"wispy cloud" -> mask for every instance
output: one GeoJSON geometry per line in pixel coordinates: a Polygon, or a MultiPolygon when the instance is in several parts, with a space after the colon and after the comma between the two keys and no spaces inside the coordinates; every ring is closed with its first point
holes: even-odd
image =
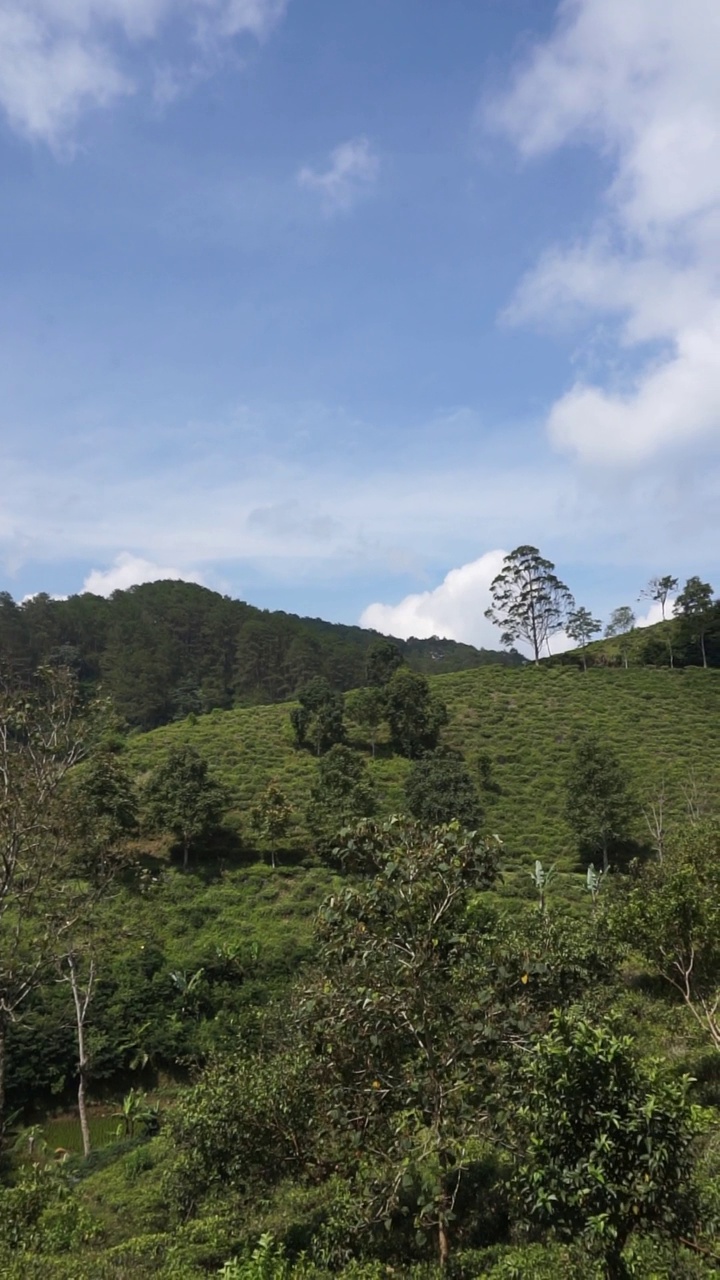
{"type": "Polygon", "coordinates": [[[304,166],[297,175],[298,183],[303,187],[316,191],[320,194],[325,212],[330,215],[351,209],[362,195],[376,183],[381,164],[367,137],[359,137],[340,144],[331,153],[329,166],[323,171],[304,166]]]}
{"type": "Polygon", "coordinates": [[[715,0],[632,0],[562,0],[554,33],[533,50],[506,93],[485,107],[485,123],[508,134],[526,160],[540,157],[570,143],[592,145],[613,164],[603,209],[584,242],[552,249],[523,283],[510,313],[511,318],[541,320],[564,313],[614,316],[617,323],[615,354],[627,371],[623,379],[580,381],[554,403],[546,423],[553,444],[591,463],[634,465],[674,448],[720,436],[720,11],[715,0]]]}
{"type": "MultiPolygon", "coordinates": [[[[11,126],[22,135],[48,143],[55,148],[66,146],[81,113],[90,108],[103,108],[138,88],[138,76],[128,57],[128,49],[140,49],[157,40],[173,23],[185,33],[178,47],[193,48],[191,79],[197,78],[198,58],[219,50],[226,41],[245,34],[263,41],[285,12],[287,0],[0,0],[0,104],[11,126]]],[[[176,67],[164,69],[165,85],[172,83],[175,93],[184,73],[176,67]]]]}

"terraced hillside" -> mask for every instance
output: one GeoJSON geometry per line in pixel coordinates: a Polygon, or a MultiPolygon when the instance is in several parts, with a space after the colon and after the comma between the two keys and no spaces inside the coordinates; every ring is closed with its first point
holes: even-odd
{"type": "MultiPolygon", "coordinates": [[[[563,778],[575,733],[590,728],[614,747],[623,762],[640,807],[654,797],[664,783],[668,818],[682,820],[690,790],[703,808],[720,808],[720,672],[699,670],[613,669],[582,671],[557,667],[516,669],[492,666],[434,678],[433,687],[446,701],[451,715],[444,740],[461,749],[472,767],[482,753],[489,757],[497,790],[486,795],[488,826],[505,840],[508,892],[526,892],[525,877],[519,882],[511,872],[528,867],[531,858],[540,857],[570,875],[578,866],[571,836],[563,817],[563,778]]],[[[243,817],[258,792],[275,777],[297,805],[298,821],[293,843],[304,844],[303,808],[317,766],[312,754],[294,749],[288,717],[290,703],[220,712],[181,722],[132,739],[129,750],[132,762],[141,773],[154,766],[172,743],[189,742],[196,746],[231,790],[241,831],[243,817]]],[[[381,744],[376,761],[368,760],[386,813],[402,808],[402,785],[410,764],[381,744]]],[[[647,836],[640,810],[635,827],[639,840],[647,836]]]]}

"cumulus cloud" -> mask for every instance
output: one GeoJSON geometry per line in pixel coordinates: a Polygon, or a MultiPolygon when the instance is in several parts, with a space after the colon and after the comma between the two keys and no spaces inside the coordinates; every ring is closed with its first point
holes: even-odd
{"type": "Polygon", "coordinates": [[[107,597],[117,590],[124,590],[136,585],[161,580],[180,580],[202,584],[201,576],[192,572],[184,572],[172,567],[163,566],[126,552],[116,556],[112,566],[106,570],[93,569],[85,579],[81,590],[97,595],[107,597]]]}
{"type": "Polygon", "coordinates": [[[501,570],[505,551],[493,550],[473,561],[450,571],[438,588],[407,596],[396,605],[372,603],[361,614],[360,625],[403,639],[411,637],[426,638],[437,636],[483,647],[499,648],[499,632],[483,615],[490,603],[490,584],[501,570]]]}
{"type": "Polygon", "coordinates": [[[366,137],[359,137],[340,144],[331,152],[329,165],[324,171],[303,166],[296,177],[300,186],[316,191],[320,194],[325,212],[330,215],[351,209],[364,192],[376,182],[379,172],[379,160],[366,137]]]}
{"type": "Polygon", "coordinates": [[[537,158],[567,144],[591,144],[611,163],[612,173],[602,213],[584,243],[552,249],[523,283],[509,315],[517,320],[582,312],[611,315],[617,320],[617,352],[626,358],[640,344],[655,343],[650,359],[642,350],[634,354],[632,375],[619,385],[576,384],[553,406],[547,424],[554,445],[592,463],[636,464],[672,448],[720,436],[720,12],[715,0],[632,0],[562,0],[554,32],[531,52],[506,93],[486,106],[485,122],[511,136],[524,158],[537,158]]]}
{"type": "MultiPolygon", "coordinates": [[[[285,11],[286,0],[0,0],[0,104],[15,131],[57,147],[63,145],[81,113],[89,107],[106,107],[120,97],[136,91],[136,75],[128,66],[127,49],[142,47],[157,39],[173,21],[184,28],[185,39],[194,49],[194,60],[228,40],[244,34],[263,40],[285,11]]],[[[174,84],[180,73],[173,73],[174,84]]]]}

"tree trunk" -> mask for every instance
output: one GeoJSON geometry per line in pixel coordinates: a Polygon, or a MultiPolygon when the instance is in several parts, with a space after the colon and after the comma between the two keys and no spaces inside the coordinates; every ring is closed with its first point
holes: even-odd
{"type": "Polygon", "coordinates": [[[438,1224],[438,1248],[439,1264],[442,1269],[446,1268],[448,1262],[450,1250],[449,1239],[446,1224],[441,1220],[438,1224]]]}
{"type": "Polygon", "coordinates": [[[87,1158],[91,1151],[91,1142],[86,1103],[86,1090],[89,1062],[85,1041],[85,1022],[94,982],[94,965],[91,960],[87,988],[83,996],[80,991],[74,957],[68,956],[71,986],[76,1013],[76,1029],[77,1033],[79,1078],[78,1089],[78,1110],[83,1146],[83,1154],[87,1158]]]}
{"type": "Polygon", "coordinates": [[[609,868],[609,861],[607,840],[605,838],[602,845],[603,865],[603,874],[607,875],[609,868]]]}
{"type": "Polygon", "coordinates": [[[704,631],[700,631],[700,639],[702,658],[702,664],[704,669],[708,668],[705,644],[705,635],[704,631]]]}
{"type": "Polygon", "coordinates": [[[189,862],[189,851],[190,847],[189,842],[186,838],[183,842],[183,869],[185,872],[188,868],[189,862]]]}
{"type": "Polygon", "coordinates": [[[586,652],[584,647],[582,650],[582,658],[583,670],[587,673],[587,667],[586,652]]]}

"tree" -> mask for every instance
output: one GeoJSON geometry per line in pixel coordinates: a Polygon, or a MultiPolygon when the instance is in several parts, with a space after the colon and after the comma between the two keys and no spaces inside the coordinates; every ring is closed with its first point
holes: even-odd
{"type": "Polygon", "coordinates": [[[683,590],[677,597],[674,603],[674,615],[682,618],[693,639],[697,639],[700,645],[703,667],[707,668],[708,664],[705,643],[705,637],[712,617],[713,589],[709,583],[704,583],[697,575],[688,579],[683,590]]]}
{"type": "Polygon", "coordinates": [[[385,716],[386,699],[383,689],[376,685],[372,685],[354,691],[347,695],[345,702],[347,712],[351,720],[369,735],[373,759],[375,755],[377,732],[385,716]]]}
{"type": "Polygon", "coordinates": [[[482,824],[483,812],[477,789],[461,755],[450,748],[440,747],[427,753],[414,762],[405,782],[405,796],[408,812],[425,826],[436,826],[456,820],[467,829],[476,829],[482,824]]]}
{"type": "Polygon", "coordinates": [[[416,758],[425,751],[433,750],[437,744],[441,727],[447,723],[447,710],[443,701],[431,694],[428,679],[404,666],[396,670],[385,687],[386,701],[386,716],[390,729],[392,743],[395,750],[410,758],[416,758]]]}
{"type": "Polygon", "coordinates": [[[678,579],[669,575],[652,577],[640,595],[661,605],[662,622],[668,651],[670,668],[674,667],[674,654],[672,640],[672,626],[667,626],[666,607],[669,595],[678,587],[678,579]]]}
{"type": "Polygon", "coordinates": [[[301,748],[309,740],[318,756],[335,744],[343,741],[345,735],[343,721],[344,700],[342,694],[333,690],[327,680],[320,675],[305,683],[298,695],[299,706],[291,710],[290,717],[295,736],[296,745],[301,748]]]}
{"type": "Polygon", "coordinates": [[[581,607],[576,607],[568,615],[565,627],[568,636],[581,646],[581,653],[584,671],[587,671],[587,660],[586,649],[593,636],[601,631],[601,622],[593,617],[588,609],[581,607]]]}
{"type": "Polygon", "coordinates": [[[537,548],[523,545],[517,548],[504,558],[503,567],[491,584],[492,605],[485,612],[485,616],[496,625],[503,628],[502,643],[508,647],[518,640],[525,641],[531,646],[536,664],[551,636],[562,628],[574,602],[570,590],[556,577],[554,564],[541,556],[537,548]]]}
{"type": "Polygon", "coordinates": [[[664,1079],[655,1065],[642,1065],[634,1056],[631,1039],[604,1022],[594,1026],[578,1015],[555,1014],[549,1031],[515,1067],[510,1110],[517,1152],[515,1180],[516,1204],[529,1226],[552,1230],[561,1240],[583,1239],[603,1258],[607,1280],[623,1280],[630,1275],[621,1256],[632,1233],[664,1232],[673,1238],[692,1230],[695,1215],[691,1188],[693,1130],[688,1092],[689,1079],[664,1079]]]}
{"type": "Polygon", "coordinates": [[[628,660],[631,644],[630,637],[635,625],[636,618],[631,606],[620,606],[613,611],[605,630],[605,636],[609,638],[619,637],[619,647],[625,669],[628,669],[628,660]]]}
{"type": "Polygon", "coordinates": [[[183,870],[188,868],[190,851],[200,840],[210,837],[218,828],[229,800],[224,789],[210,774],[207,763],[192,746],[184,745],[171,748],[165,761],[151,775],[145,791],[145,817],[151,829],[169,831],[183,850],[183,870]]]}
{"type": "Polygon", "coordinates": [[[628,838],[633,805],[623,770],[614,752],[609,746],[590,736],[584,736],[576,742],[567,770],[565,808],[566,818],[577,839],[580,853],[592,860],[601,855],[603,874],[608,872],[611,853],[628,838]]]}
{"type": "Polygon", "coordinates": [[[384,687],[398,668],[404,665],[404,660],[398,645],[388,639],[379,639],[367,649],[365,670],[367,684],[379,688],[384,687]]]}
{"type": "Polygon", "coordinates": [[[412,1210],[416,1228],[435,1233],[440,1264],[448,1260],[454,1206],[462,1180],[472,1163],[473,1140],[486,1101],[489,1033],[496,1014],[483,965],[480,986],[469,981],[470,966],[478,952],[478,931],[468,912],[473,896],[494,883],[498,866],[498,845],[462,830],[458,824],[426,830],[411,820],[393,819],[383,825],[371,824],[359,835],[365,846],[369,876],[358,885],[345,885],[325,903],[318,920],[319,976],[306,993],[302,1015],[318,1048],[320,1082],[327,1095],[327,1125],[344,1137],[353,1161],[362,1150],[370,1162],[373,1193],[365,1208],[366,1220],[390,1223],[404,1205],[412,1210]]]}
{"type": "Polygon", "coordinates": [[[58,957],[60,980],[69,983],[72,996],[77,1041],[78,1109],[85,1158],[91,1153],[91,1139],[87,1113],[87,1091],[92,1063],[87,1027],[90,1010],[96,992],[98,969],[109,948],[108,938],[100,933],[98,908],[111,893],[116,874],[127,862],[125,843],[135,834],[138,824],[138,802],[133,780],[116,754],[104,748],[95,754],[73,777],[72,800],[77,822],[75,870],[77,900],[83,905],[73,926],[68,923],[66,940],[58,957]]]}
{"type": "Polygon", "coordinates": [[[692,826],[666,850],[664,858],[643,868],[636,883],[618,907],[614,919],[614,927],[627,944],[645,960],[681,998],[716,1050],[720,1052],[720,829],[716,823],[706,822],[692,826]]]}
{"type": "Polygon", "coordinates": [[[258,801],[251,810],[250,817],[251,826],[258,836],[270,845],[272,868],[276,867],[276,850],[277,842],[285,837],[292,821],[294,809],[288,798],[282,791],[276,781],[272,781],[258,801]]]}
{"type": "Polygon", "coordinates": [[[343,744],[336,744],[319,760],[317,779],[311,789],[307,812],[307,822],[319,852],[328,858],[338,843],[342,829],[356,823],[359,819],[373,815],[378,807],[375,790],[364,758],[343,744]]]}
{"type": "Polygon", "coordinates": [[[4,1121],[6,1044],[9,1025],[19,1019],[28,1001],[50,972],[67,936],[88,903],[83,885],[78,886],[77,851],[77,812],[68,780],[71,770],[86,755],[97,731],[96,707],[83,707],[76,678],[66,669],[42,668],[28,684],[6,680],[0,687],[0,1140],[4,1121]]]}

